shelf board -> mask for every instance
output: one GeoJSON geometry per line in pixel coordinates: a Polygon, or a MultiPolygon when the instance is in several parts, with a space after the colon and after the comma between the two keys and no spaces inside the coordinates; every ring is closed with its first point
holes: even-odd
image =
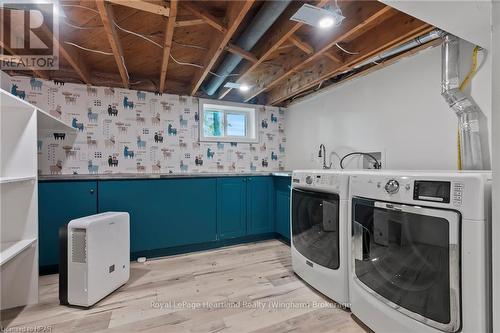
{"type": "Polygon", "coordinates": [[[37,238],[32,238],[28,239],[24,239],[19,241],[9,242],[2,242],[0,246],[0,266],[2,266],[6,263],[14,258],[36,242],[37,238]]]}
{"type": "Polygon", "coordinates": [[[36,109],[36,107],[30,103],[18,97],[13,95],[9,92],[5,90],[1,89],[0,88],[1,104],[3,110],[3,108],[14,109],[23,109],[27,111],[32,112],[36,109]]]}
{"type": "Polygon", "coordinates": [[[16,110],[23,109],[32,112],[36,109],[37,115],[37,129],[43,131],[57,131],[75,133],[78,131],[68,124],[59,119],[54,117],[46,112],[26,101],[21,99],[2,89],[0,89],[1,102],[2,109],[7,110],[16,110]]]}
{"type": "Polygon", "coordinates": [[[37,129],[44,131],[57,131],[75,133],[77,132],[77,130],[59,119],[54,117],[41,109],[37,109],[37,129]]]}
{"type": "Polygon", "coordinates": [[[16,176],[12,177],[0,177],[0,184],[12,183],[17,182],[22,182],[27,181],[36,180],[36,177],[34,176],[16,176]]]}

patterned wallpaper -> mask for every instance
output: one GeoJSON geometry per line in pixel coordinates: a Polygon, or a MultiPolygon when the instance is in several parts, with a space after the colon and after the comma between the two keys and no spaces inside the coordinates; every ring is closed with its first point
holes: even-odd
{"type": "Polygon", "coordinates": [[[11,77],[11,92],[66,122],[78,130],[76,135],[68,133],[39,133],[38,144],[39,174],[80,174],[212,172],[274,171],[285,169],[284,110],[276,107],[258,106],[259,144],[229,143],[198,143],[198,98],[166,94],[158,95],[152,93],[116,88],[98,87],[67,83],[63,84],[25,77],[11,77]]]}

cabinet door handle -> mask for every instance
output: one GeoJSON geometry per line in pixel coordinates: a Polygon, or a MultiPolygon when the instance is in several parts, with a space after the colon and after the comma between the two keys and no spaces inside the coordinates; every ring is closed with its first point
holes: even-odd
{"type": "Polygon", "coordinates": [[[95,192],[94,189],[90,189],[90,193],[93,194],[95,192]]]}

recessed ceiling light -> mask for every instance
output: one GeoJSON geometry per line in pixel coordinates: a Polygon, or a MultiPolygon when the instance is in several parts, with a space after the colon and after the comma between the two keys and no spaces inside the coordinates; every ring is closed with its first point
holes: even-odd
{"type": "Polygon", "coordinates": [[[318,23],[318,24],[320,28],[328,28],[332,27],[335,23],[335,19],[334,18],[330,16],[326,16],[326,17],[321,18],[318,23]]]}
{"type": "Polygon", "coordinates": [[[239,91],[245,92],[249,90],[250,88],[251,87],[246,84],[241,84],[239,88],[241,90],[239,91]]]}

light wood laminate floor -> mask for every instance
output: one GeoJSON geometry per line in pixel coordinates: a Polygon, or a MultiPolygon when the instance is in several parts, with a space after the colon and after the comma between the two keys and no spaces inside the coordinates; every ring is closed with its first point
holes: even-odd
{"type": "Polygon", "coordinates": [[[2,328],[18,331],[39,327],[39,331],[62,332],[213,332],[330,332],[360,333],[365,332],[351,317],[350,312],[337,308],[336,304],[323,297],[298,278],[291,270],[290,248],[278,241],[272,240],[203,252],[174,256],[131,265],[131,278],[127,284],[88,310],[60,306],[58,300],[58,275],[52,275],[40,277],[40,301],[37,305],[3,311],[1,315],[2,328]]]}

